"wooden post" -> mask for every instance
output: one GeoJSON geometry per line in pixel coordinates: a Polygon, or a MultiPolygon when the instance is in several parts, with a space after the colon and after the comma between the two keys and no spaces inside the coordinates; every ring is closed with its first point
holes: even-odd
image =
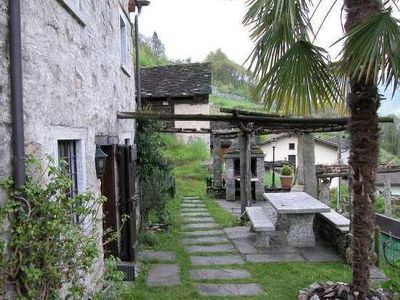
{"type": "Polygon", "coordinates": [[[246,161],[246,181],[245,179],[246,194],[247,206],[251,206],[252,204],[252,191],[251,193],[252,188],[252,184],[251,180],[252,178],[251,165],[251,136],[248,134],[246,134],[246,155],[245,153],[246,161]]]}
{"type": "Polygon", "coordinates": [[[384,174],[384,188],[385,206],[385,215],[390,216],[392,216],[392,205],[391,200],[392,202],[391,195],[391,183],[389,174],[384,174]]]}
{"type": "Polygon", "coordinates": [[[240,189],[241,211],[241,215],[242,223],[244,216],[246,207],[251,205],[251,166],[250,168],[251,161],[250,142],[250,138],[248,133],[244,133],[239,137],[240,151],[240,189]]]}
{"type": "Polygon", "coordinates": [[[381,246],[380,248],[381,242],[380,235],[381,231],[379,226],[376,226],[375,229],[375,252],[377,256],[376,262],[376,266],[379,268],[380,267],[381,251],[381,246]]]}

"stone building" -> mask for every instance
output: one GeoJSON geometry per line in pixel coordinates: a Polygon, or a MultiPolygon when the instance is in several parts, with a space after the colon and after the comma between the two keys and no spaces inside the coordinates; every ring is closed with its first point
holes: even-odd
{"type": "MultiPolygon", "coordinates": [[[[236,201],[240,200],[240,151],[237,139],[232,144],[224,156],[225,164],[225,168],[226,196],[226,200],[231,201],[236,201]]],[[[251,145],[251,192],[253,201],[259,201],[263,200],[263,195],[265,191],[264,186],[265,169],[264,162],[264,154],[258,145],[252,140],[251,145]]]]}
{"type": "MultiPolygon", "coordinates": [[[[203,114],[207,115],[210,113],[209,96],[212,92],[211,83],[211,63],[192,63],[190,64],[183,64],[154,67],[145,68],[141,69],[141,86],[142,102],[144,106],[148,105],[152,108],[153,112],[169,114],[203,114]]],[[[210,121],[193,121],[189,122],[183,121],[172,121],[170,122],[164,122],[166,126],[172,128],[181,128],[198,130],[199,131],[203,129],[210,130],[210,121]]],[[[189,133],[177,133],[176,136],[186,142],[194,141],[200,139],[210,146],[210,133],[201,134],[197,133],[193,134],[189,133]]]]}
{"type": "MultiPolygon", "coordinates": [[[[103,210],[105,216],[104,227],[118,228],[120,212],[132,215],[132,220],[116,246],[113,253],[124,261],[131,262],[135,261],[135,248],[136,216],[135,201],[131,201],[135,193],[134,164],[135,149],[134,145],[135,125],[132,120],[117,120],[117,111],[135,111],[134,69],[132,59],[131,23],[128,8],[128,0],[109,0],[105,1],[83,0],[21,0],[22,67],[23,91],[24,142],[26,153],[41,158],[50,154],[57,162],[62,157],[71,165],[76,166],[76,172],[70,173],[74,186],[73,193],[91,191],[98,195],[101,191],[109,198],[103,210]],[[107,170],[102,182],[96,177],[95,162],[96,146],[100,146],[108,155],[107,170]],[[119,212],[117,207],[123,207],[119,212]]],[[[14,100],[11,95],[10,76],[10,54],[8,21],[9,17],[8,0],[0,0],[0,159],[0,178],[5,178],[12,175],[13,161],[13,151],[12,144],[13,136],[11,107],[14,100]]],[[[103,263],[101,259],[96,265],[95,272],[97,277],[102,274],[103,263]]],[[[0,195],[0,204],[4,199],[4,195],[0,195]]],[[[95,280],[88,284],[92,289],[95,280]]],[[[99,231],[103,230],[103,225],[99,224],[99,231]]]]}

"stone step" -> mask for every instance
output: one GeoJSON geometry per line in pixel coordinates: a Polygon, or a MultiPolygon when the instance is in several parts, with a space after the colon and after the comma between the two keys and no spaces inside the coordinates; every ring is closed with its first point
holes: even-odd
{"type": "Polygon", "coordinates": [[[148,287],[157,287],[176,286],[181,284],[179,272],[179,266],[176,264],[167,264],[169,265],[161,264],[157,264],[151,266],[148,277],[146,283],[148,287]]]}
{"type": "Polygon", "coordinates": [[[184,217],[211,217],[211,215],[207,212],[190,212],[188,213],[181,213],[181,216],[184,217]]]}
{"type": "Polygon", "coordinates": [[[253,296],[266,294],[263,289],[259,284],[249,283],[245,284],[197,284],[197,290],[201,296],[224,296],[222,297],[231,296],[253,296]]]}
{"type": "Polygon", "coordinates": [[[183,218],[183,223],[206,223],[215,222],[214,218],[210,217],[185,217],[187,218],[183,218]]]}
{"type": "Polygon", "coordinates": [[[183,235],[190,237],[216,236],[224,235],[224,233],[222,230],[218,230],[218,229],[216,230],[199,230],[195,231],[183,232],[183,235]]]}
{"type": "Polygon", "coordinates": [[[191,208],[205,208],[207,207],[203,204],[183,204],[181,205],[182,209],[191,208]]]}
{"type": "Polygon", "coordinates": [[[176,260],[176,254],[175,252],[163,251],[139,251],[138,255],[138,259],[141,261],[156,261],[171,262],[175,262],[176,260]]]}
{"type": "Polygon", "coordinates": [[[238,255],[225,255],[221,256],[192,256],[190,257],[192,265],[197,266],[218,265],[240,265],[244,264],[244,260],[238,255]]]}
{"type": "Polygon", "coordinates": [[[251,277],[251,275],[247,270],[235,269],[199,269],[195,270],[190,270],[191,278],[194,280],[221,280],[242,279],[246,279],[251,277]]]}
{"type": "Polygon", "coordinates": [[[181,211],[181,213],[194,213],[207,212],[209,211],[205,208],[182,208],[181,211]]]}
{"type": "Polygon", "coordinates": [[[229,241],[226,237],[222,236],[207,236],[203,237],[191,238],[182,239],[182,244],[187,245],[192,245],[211,244],[218,244],[229,243],[229,241]]]}
{"type": "Polygon", "coordinates": [[[236,248],[232,245],[228,244],[219,244],[215,245],[207,246],[202,245],[188,246],[185,247],[185,251],[192,254],[195,253],[209,253],[228,252],[235,252],[236,248]]]}
{"type": "Polygon", "coordinates": [[[214,223],[190,223],[182,226],[183,230],[189,230],[206,229],[216,229],[221,227],[218,224],[214,223]]]}
{"type": "Polygon", "coordinates": [[[201,199],[197,196],[186,196],[182,198],[185,200],[199,200],[201,199]]]}

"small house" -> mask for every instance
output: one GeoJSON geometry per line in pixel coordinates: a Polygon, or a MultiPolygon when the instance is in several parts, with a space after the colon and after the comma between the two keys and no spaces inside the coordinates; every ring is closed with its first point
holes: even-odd
{"type": "MultiPolygon", "coordinates": [[[[276,141],[275,150],[275,161],[287,161],[296,166],[298,165],[298,135],[283,134],[275,137],[276,141]]],[[[326,139],[316,137],[314,138],[315,144],[315,164],[328,165],[338,164],[338,156],[339,146],[338,142],[326,139]]],[[[272,138],[267,141],[262,143],[260,147],[263,151],[265,155],[265,161],[271,162],[273,159],[273,142],[272,138]]],[[[349,153],[347,148],[344,144],[341,151],[342,164],[347,164],[349,153]]]]}
{"type": "MultiPolygon", "coordinates": [[[[142,102],[144,106],[149,106],[154,113],[169,114],[203,114],[207,115],[210,113],[209,96],[212,92],[211,83],[212,72],[210,63],[192,63],[188,64],[180,64],[145,68],[141,69],[141,90],[142,102]]],[[[166,128],[173,129],[187,129],[185,133],[176,133],[177,137],[187,143],[198,140],[203,140],[209,147],[210,143],[210,121],[193,121],[189,122],[183,121],[171,121],[164,123],[166,128]],[[190,130],[195,131],[190,134],[190,130]],[[198,133],[201,131],[205,133],[198,133]]]]}

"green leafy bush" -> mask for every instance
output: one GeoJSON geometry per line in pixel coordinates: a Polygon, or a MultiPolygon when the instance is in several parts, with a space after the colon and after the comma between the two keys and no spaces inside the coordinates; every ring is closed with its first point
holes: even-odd
{"type": "Polygon", "coordinates": [[[103,197],[96,198],[92,193],[85,193],[73,198],[69,197],[71,180],[62,168],[55,167],[51,160],[47,167],[43,168],[40,163],[32,158],[28,158],[28,173],[33,175],[27,177],[25,185],[19,190],[13,189],[13,180],[0,181],[0,188],[6,192],[8,196],[4,204],[0,209],[0,221],[4,229],[2,236],[8,237],[0,242],[0,299],[6,292],[6,285],[11,286],[19,299],[58,299],[60,290],[65,283],[66,293],[73,298],[81,298],[85,291],[84,280],[90,271],[93,264],[99,256],[99,242],[101,238],[96,230],[98,222],[99,209],[104,201],[103,197]]]}
{"type": "Polygon", "coordinates": [[[281,173],[282,176],[292,176],[293,172],[292,168],[288,165],[284,165],[282,168],[281,173]]]}
{"type": "Polygon", "coordinates": [[[169,197],[168,193],[173,183],[173,162],[165,156],[165,151],[166,145],[160,132],[162,122],[151,120],[138,121],[138,135],[137,139],[138,149],[139,171],[140,198],[141,222],[142,226],[149,222],[149,216],[154,212],[157,217],[159,222],[164,223],[167,221],[168,217],[166,213],[165,206],[169,197]]]}

